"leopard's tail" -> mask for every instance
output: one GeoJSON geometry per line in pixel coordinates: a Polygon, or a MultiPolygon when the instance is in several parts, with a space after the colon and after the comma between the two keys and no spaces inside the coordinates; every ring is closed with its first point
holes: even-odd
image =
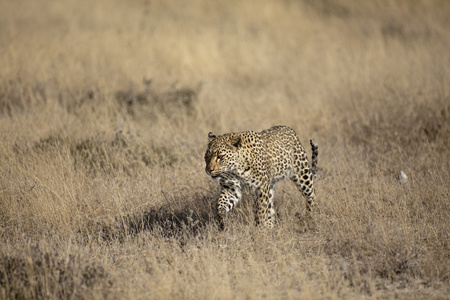
{"type": "Polygon", "coordinates": [[[318,157],[318,144],[312,140],[310,140],[310,142],[312,150],[312,157],[311,166],[311,170],[313,177],[313,181],[316,181],[317,175],[316,176],[317,171],[318,157]]]}

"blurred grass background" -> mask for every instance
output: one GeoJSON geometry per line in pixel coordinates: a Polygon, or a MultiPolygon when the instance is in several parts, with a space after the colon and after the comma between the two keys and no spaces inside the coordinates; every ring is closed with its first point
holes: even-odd
{"type": "Polygon", "coordinates": [[[450,204],[449,200],[450,80],[450,1],[352,1],[348,0],[222,1],[20,1],[0,1],[0,199],[0,298],[148,298],[261,299],[360,298],[446,299],[450,293],[449,276],[450,204]],[[304,200],[293,185],[286,181],[279,184],[274,198],[278,217],[277,229],[260,233],[253,225],[251,193],[247,193],[231,216],[233,223],[226,232],[219,232],[214,220],[218,186],[205,175],[203,158],[208,132],[221,133],[235,131],[262,130],[278,124],[294,127],[306,147],[309,138],[319,142],[319,180],[316,187],[320,209],[315,230],[301,228],[304,200]],[[395,179],[401,170],[408,175],[406,184],[395,179]]]}

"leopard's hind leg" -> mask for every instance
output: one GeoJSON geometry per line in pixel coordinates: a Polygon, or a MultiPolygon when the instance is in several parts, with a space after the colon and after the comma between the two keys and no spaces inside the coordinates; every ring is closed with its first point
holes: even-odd
{"type": "Polygon", "coordinates": [[[306,199],[306,210],[308,214],[316,210],[317,205],[316,203],[315,190],[313,184],[316,178],[317,160],[318,152],[318,148],[317,144],[311,141],[312,150],[313,150],[312,164],[312,168],[310,168],[308,162],[307,157],[305,152],[303,151],[295,156],[294,163],[294,171],[290,179],[295,183],[299,190],[303,195],[306,199]]]}

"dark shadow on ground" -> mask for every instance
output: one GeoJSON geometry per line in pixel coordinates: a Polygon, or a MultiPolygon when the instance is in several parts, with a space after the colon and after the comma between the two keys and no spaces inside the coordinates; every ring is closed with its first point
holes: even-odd
{"type": "Polygon", "coordinates": [[[187,199],[171,199],[170,203],[157,207],[151,207],[144,211],[131,214],[117,218],[112,224],[98,224],[93,228],[102,240],[118,240],[123,241],[127,238],[137,235],[144,232],[151,232],[167,238],[171,237],[194,236],[198,234],[202,229],[208,226],[216,226],[216,212],[211,197],[199,194],[195,194],[187,199]]]}

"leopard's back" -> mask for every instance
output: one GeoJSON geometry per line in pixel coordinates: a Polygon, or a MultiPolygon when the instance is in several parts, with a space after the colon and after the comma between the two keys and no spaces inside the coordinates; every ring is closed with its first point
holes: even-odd
{"type": "Polygon", "coordinates": [[[285,126],[275,126],[261,132],[261,138],[263,141],[264,148],[266,155],[266,160],[270,165],[272,181],[277,182],[285,177],[289,177],[295,168],[295,162],[299,159],[306,159],[306,153],[296,133],[292,128],[285,126]]]}

